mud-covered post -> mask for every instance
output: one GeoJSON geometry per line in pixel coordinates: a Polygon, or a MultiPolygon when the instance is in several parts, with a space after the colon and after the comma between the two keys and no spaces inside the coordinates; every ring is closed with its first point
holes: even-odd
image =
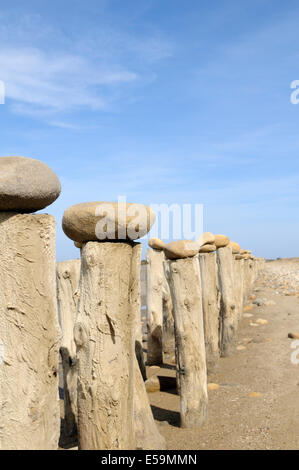
{"type": "Polygon", "coordinates": [[[134,391],[135,383],[134,372],[137,362],[135,355],[136,323],[136,300],[134,283],[131,279],[136,279],[136,265],[133,254],[136,244],[131,240],[145,235],[154,221],[154,215],[148,207],[137,204],[109,203],[96,202],[75,205],[65,211],[63,221],[63,230],[72,240],[83,243],[81,254],[81,270],[78,311],[74,334],[77,349],[78,369],[78,423],[79,449],[99,449],[120,450],[136,448],[134,416],[134,391]],[[138,211],[140,218],[135,218],[138,211]]]}
{"type": "Polygon", "coordinates": [[[135,340],[135,349],[136,357],[134,361],[134,388],[133,399],[134,421],[134,431],[136,443],[136,449],[151,450],[161,450],[166,448],[165,440],[159,432],[154,421],[144,382],[146,375],[145,367],[143,359],[141,332],[141,314],[140,299],[141,289],[140,272],[142,245],[137,242],[133,248],[133,253],[131,269],[130,304],[132,318],[135,318],[136,335],[135,340]]]}
{"type": "Polygon", "coordinates": [[[221,295],[220,304],[220,350],[221,356],[225,357],[230,355],[234,352],[236,344],[236,338],[238,323],[238,314],[236,308],[236,301],[234,281],[234,270],[232,250],[231,246],[224,246],[217,249],[217,256],[218,272],[219,286],[221,295]]]}
{"type": "Polygon", "coordinates": [[[58,388],[58,372],[60,331],[58,322],[56,292],[56,221],[51,215],[30,213],[44,208],[58,198],[61,188],[58,178],[47,165],[37,160],[23,157],[1,157],[0,162],[0,357],[0,450],[57,450],[60,428],[60,414],[58,388]]]}
{"type": "Polygon", "coordinates": [[[201,277],[202,297],[205,343],[207,368],[208,374],[214,373],[218,367],[220,355],[219,344],[219,329],[220,297],[217,267],[216,254],[215,252],[208,253],[199,253],[199,261],[201,277]]]}
{"type": "Polygon", "coordinates": [[[146,253],[147,267],[147,340],[147,364],[152,365],[158,365],[163,363],[163,293],[164,271],[163,269],[164,255],[162,248],[149,248],[146,253]]]}
{"type": "Polygon", "coordinates": [[[142,332],[141,309],[141,283],[140,279],[141,275],[141,265],[142,245],[139,243],[133,247],[131,267],[131,279],[130,296],[130,300],[132,307],[134,311],[135,319],[135,352],[137,360],[139,365],[140,371],[144,381],[146,380],[146,370],[144,358],[142,339],[142,332]]]}
{"type": "Polygon", "coordinates": [[[169,281],[173,304],[177,358],[177,369],[179,377],[181,427],[188,428],[203,425],[207,418],[207,404],[208,406],[206,361],[201,290],[201,285],[199,265],[197,253],[199,248],[198,244],[186,240],[167,244],[164,250],[166,257],[169,261],[169,281]]]}
{"type": "Polygon", "coordinates": [[[58,312],[59,320],[62,332],[62,337],[60,351],[62,363],[64,390],[64,431],[67,436],[75,436],[77,432],[77,370],[76,347],[74,340],[74,334],[73,332],[76,318],[78,299],[78,292],[81,260],[77,259],[58,262],[56,266],[57,276],[57,290],[58,312]]]}

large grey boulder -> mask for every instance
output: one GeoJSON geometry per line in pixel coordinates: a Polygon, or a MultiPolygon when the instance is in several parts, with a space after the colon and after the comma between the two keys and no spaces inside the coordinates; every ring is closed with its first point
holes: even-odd
{"type": "Polygon", "coordinates": [[[43,209],[55,201],[61,193],[61,186],[58,178],[48,165],[41,161],[30,158],[15,156],[9,157],[0,157],[0,211],[12,211],[28,213],[37,211],[43,209]]]}

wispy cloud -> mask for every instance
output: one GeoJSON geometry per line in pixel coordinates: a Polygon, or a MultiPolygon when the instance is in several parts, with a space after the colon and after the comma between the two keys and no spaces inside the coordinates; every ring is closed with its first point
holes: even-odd
{"type": "Polygon", "coordinates": [[[12,48],[0,50],[0,61],[1,79],[6,83],[6,98],[14,101],[13,111],[30,114],[63,111],[78,108],[86,108],[94,110],[106,109],[108,99],[105,92],[106,87],[132,82],[137,79],[137,74],[119,67],[107,66],[99,62],[95,63],[79,56],[62,54],[56,55],[48,54],[37,49],[16,49],[12,48]]]}
{"type": "Polygon", "coordinates": [[[6,83],[6,98],[11,110],[15,113],[41,117],[51,114],[77,110],[103,111],[112,108],[115,102],[121,100],[123,87],[126,95],[126,86],[136,83],[145,85],[156,78],[156,71],[152,68],[154,63],[173,55],[173,45],[156,31],[135,33],[107,27],[104,23],[95,25],[91,22],[88,29],[70,31],[58,23],[47,24],[39,14],[20,15],[12,11],[0,12],[0,79],[6,83]]]}

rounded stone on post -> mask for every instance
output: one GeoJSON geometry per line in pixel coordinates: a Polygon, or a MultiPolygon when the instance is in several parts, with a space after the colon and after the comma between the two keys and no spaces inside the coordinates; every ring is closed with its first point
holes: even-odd
{"type": "Polygon", "coordinates": [[[58,177],[45,163],[31,158],[21,157],[0,157],[0,349],[0,449],[19,450],[57,450],[60,428],[60,413],[58,389],[58,369],[60,332],[57,313],[55,266],[55,253],[56,223],[54,217],[46,214],[29,214],[49,205],[59,196],[61,189],[58,177]]]}
{"type": "Polygon", "coordinates": [[[31,213],[43,209],[55,201],[60,194],[61,190],[60,181],[54,172],[44,162],[30,158],[18,156],[10,156],[8,157],[0,157],[0,211],[14,211],[20,213],[31,213]]]}
{"type": "Polygon", "coordinates": [[[189,257],[187,256],[191,251],[191,246],[181,247],[185,244],[173,245],[177,242],[172,242],[170,257],[171,257],[180,250],[181,259],[169,260],[169,283],[173,302],[177,363],[177,368],[179,381],[181,426],[184,427],[193,427],[203,425],[207,418],[207,405],[208,401],[207,388],[207,374],[203,319],[201,289],[201,283],[198,256],[189,257]]]}
{"type": "Polygon", "coordinates": [[[142,448],[142,438],[138,433],[138,426],[134,420],[135,416],[146,416],[151,411],[147,401],[134,403],[134,392],[137,386],[139,395],[146,391],[143,381],[136,381],[136,367],[141,378],[135,355],[136,327],[137,314],[140,318],[140,248],[133,242],[128,230],[138,238],[138,228],[149,230],[154,219],[149,209],[142,206],[143,219],[131,220],[132,209],[141,205],[127,204],[124,215],[124,226],[119,228],[118,224],[123,207],[115,207],[115,203],[104,203],[88,203],[74,206],[65,212],[63,222],[64,231],[74,240],[83,243],[81,251],[81,270],[78,312],[74,332],[78,363],[78,432],[80,449],[126,450],[136,448],[136,439],[142,448]],[[99,235],[98,226],[99,221],[102,228],[102,235],[114,236],[113,240],[97,241],[85,241],[89,238],[94,239],[99,235]],[[103,208],[108,211],[108,220],[102,212],[103,208]],[[101,205],[101,211],[98,210],[97,204],[101,205]],[[112,226],[117,230],[112,233],[112,226]],[[139,412],[135,415],[137,408],[139,412]]]}

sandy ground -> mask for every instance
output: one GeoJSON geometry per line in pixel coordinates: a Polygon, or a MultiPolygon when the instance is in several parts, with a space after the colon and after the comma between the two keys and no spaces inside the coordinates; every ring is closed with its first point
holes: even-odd
{"type": "MultiPolygon", "coordinates": [[[[168,449],[181,450],[196,449],[299,449],[299,366],[291,363],[291,355],[295,350],[290,347],[294,340],[288,338],[288,332],[299,332],[299,258],[271,261],[266,264],[266,269],[255,284],[251,298],[245,308],[243,318],[240,324],[236,352],[232,357],[220,359],[219,372],[208,377],[208,382],[219,385],[217,389],[209,391],[209,416],[206,425],[199,429],[180,429],[179,400],[175,386],[175,367],[170,362],[161,368],[147,368],[148,377],[157,374],[165,390],[149,394],[153,412],[159,430],[166,439],[168,449]]],[[[64,438],[61,447],[76,449],[74,440],[64,438]]],[[[61,399],[61,409],[63,418],[63,403],[61,399]]],[[[299,344],[297,357],[299,362],[299,344]]]]}
{"type": "MultiPolygon", "coordinates": [[[[219,372],[208,377],[208,382],[218,384],[218,389],[209,391],[209,415],[207,424],[199,429],[180,429],[179,424],[179,397],[174,389],[149,394],[154,415],[161,433],[166,439],[168,449],[299,449],[299,366],[291,363],[291,354],[295,351],[291,347],[293,340],[288,338],[288,332],[299,332],[299,258],[273,261],[267,263],[265,272],[255,284],[250,304],[245,308],[246,312],[240,324],[238,339],[238,349],[233,357],[220,359],[219,372]]],[[[168,376],[175,377],[175,372],[170,364],[160,369],[148,369],[148,375],[168,376]]]]}

